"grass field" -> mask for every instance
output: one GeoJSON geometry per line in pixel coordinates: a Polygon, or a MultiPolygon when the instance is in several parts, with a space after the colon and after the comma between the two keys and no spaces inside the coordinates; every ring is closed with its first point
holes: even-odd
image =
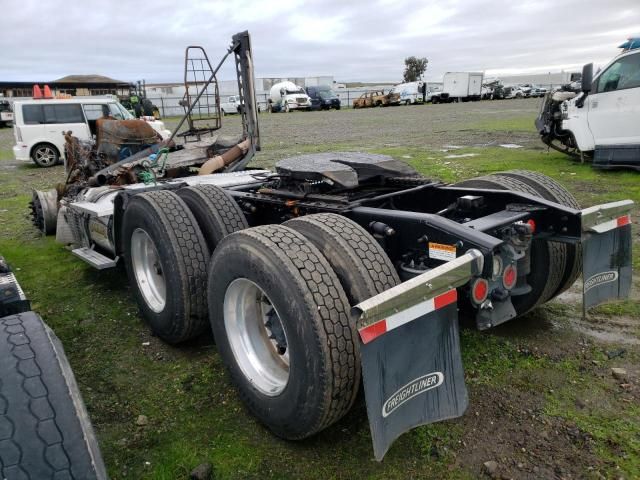
{"type": "MultiPolygon", "coordinates": [[[[12,130],[0,130],[0,252],[8,260],[36,310],[60,337],[73,367],[100,442],[111,478],[184,479],[200,462],[212,463],[216,478],[310,479],[397,478],[477,478],[484,475],[483,463],[492,459],[498,463],[498,478],[640,478],[640,305],[636,280],[631,300],[596,308],[585,321],[580,317],[579,286],[526,316],[485,333],[463,328],[462,341],[466,380],[470,391],[470,408],[462,418],[414,429],[396,442],[381,464],[373,460],[368,424],[362,400],[344,419],[315,437],[295,444],[277,439],[253,419],[240,402],[221,363],[210,335],[174,348],[153,337],[137,313],[123,270],[97,272],[71,255],[51,237],[42,237],[30,224],[26,211],[32,188],[49,188],[62,179],[62,166],[45,170],[11,160],[12,130]],[[610,375],[612,366],[627,369],[627,382],[617,381],[610,375]],[[138,414],[148,416],[148,425],[136,425],[138,414]]],[[[364,110],[260,115],[263,148],[254,165],[271,167],[277,160],[296,153],[330,150],[370,150],[405,160],[427,176],[454,181],[512,168],[531,169],[547,174],[564,184],[584,206],[630,197],[640,205],[640,176],[627,172],[600,172],[542,148],[533,127],[536,99],[364,110]],[[502,144],[518,144],[523,148],[503,148],[502,144]]],[[[640,273],[640,234],[634,224],[634,274],[640,273]]],[[[238,118],[225,117],[225,132],[237,131],[238,118]]],[[[634,209],[633,220],[637,226],[640,210],[634,209]]]]}

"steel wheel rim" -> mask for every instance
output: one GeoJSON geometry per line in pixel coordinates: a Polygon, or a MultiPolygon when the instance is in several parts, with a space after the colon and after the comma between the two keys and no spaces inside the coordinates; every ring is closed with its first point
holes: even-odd
{"type": "Polygon", "coordinates": [[[39,163],[48,165],[54,161],[55,157],[53,150],[49,147],[41,147],[36,150],[35,154],[37,159],[39,163]]]}
{"type": "Polygon", "coordinates": [[[134,273],[138,287],[146,303],[150,309],[157,313],[161,312],[165,308],[166,302],[166,282],[162,270],[157,250],[150,236],[142,228],[136,228],[132,234],[131,241],[131,259],[134,273]]]}
{"type": "Polygon", "coordinates": [[[225,293],[224,304],[224,324],[230,346],[236,361],[245,378],[259,391],[268,396],[277,396],[284,390],[288,382],[290,369],[288,343],[285,330],[278,313],[266,293],[256,283],[244,278],[238,278],[229,284],[225,293]]]}

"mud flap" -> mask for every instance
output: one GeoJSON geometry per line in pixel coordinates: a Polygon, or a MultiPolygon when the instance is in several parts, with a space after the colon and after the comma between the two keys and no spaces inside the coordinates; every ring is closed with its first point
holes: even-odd
{"type": "Polygon", "coordinates": [[[624,219],[616,221],[616,227],[600,232],[592,231],[586,234],[583,240],[583,303],[585,311],[608,300],[616,298],[620,299],[628,297],[630,291],[632,278],[632,241],[630,219],[622,217],[624,219]],[[618,222],[623,225],[617,226],[618,222]]]}
{"type": "MultiPolygon", "coordinates": [[[[416,312],[417,317],[361,345],[361,356],[364,387],[375,457],[379,462],[397,437],[414,427],[460,416],[468,407],[468,397],[464,379],[460,347],[457,312],[456,290],[451,290],[451,303],[429,313],[416,312]]],[[[391,317],[386,320],[387,326],[397,320],[391,317]]],[[[362,331],[360,339],[367,339],[367,331],[362,331]]]]}
{"type": "Polygon", "coordinates": [[[364,389],[375,457],[380,462],[394,441],[402,434],[417,426],[461,416],[468,406],[468,397],[464,379],[459,336],[456,287],[465,283],[482,269],[482,255],[477,251],[472,251],[453,261],[408,281],[358,305],[353,309],[361,314],[358,324],[364,389]],[[431,291],[431,295],[425,295],[425,291],[431,291]]]}
{"type": "Polygon", "coordinates": [[[608,300],[628,297],[631,288],[632,272],[632,265],[631,209],[635,203],[630,200],[624,200],[590,207],[581,211],[583,262],[583,317],[587,310],[608,300]]]}

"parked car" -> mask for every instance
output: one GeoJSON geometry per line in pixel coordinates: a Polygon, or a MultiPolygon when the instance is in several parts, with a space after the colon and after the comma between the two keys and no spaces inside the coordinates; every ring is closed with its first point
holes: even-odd
{"type": "Polygon", "coordinates": [[[220,103],[220,111],[222,115],[240,113],[240,101],[239,96],[235,95],[231,95],[233,96],[226,97],[225,101],[220,103]]]}
{"type": "Polygon", "coordinates": [[[311,110],[329,109],[334,108],[338,111],[341,107],[341,103],[340,99],[337,95],[331,88],[329,85],[321,85],[317,86],[310,86],[305,89],[311,101],[311,110]]]}
{"type": "MultiPolygon", "coordinates": [[[[63,132],[70,131],[80,140],[90,140],[96,133],[96,120],[105,116],[109,116],[121,120],[135,119],[116,99],[105,97],[74,97],[69,99],[37,99],[14,102],[14,135],[16,143],[13,148],[15,160],[26,161],[32,160],[40,167],[51,167],[64,160],[64,140],[63,132]]],[[[145,121],[164,139],[171,137],[171,132],[165,128],[164,123],[151,117],[144,117],[139,121],[145,121]]]]}
{"type": "Polygon", "coordinates": [[[505,86],[504,89],[504,98],[508,99],[517,98],[524,98],[524,93],[519,85],[513,85],[511,86],[505,86]]]}
{"type": "Polygon", "coordinates": [[[0,127],[6,126],[13,121],[13,113],[11,109],[10,103],[6,100],[0,100],[0,127]]]}
{"type": "MultiPolygon", "coordinates": [[[[225,101],[220,101],[220,109],[221,115],[235,114],[241,112],[242,108],[239,95],[232,95],[225,98],[225,101]]],[[[261,112],[265,107],[264,102],[256,102],[258,112],[261,112]]]]}
{"type": "Polygon", "coordinates": [[[268,103],[268,112],[275,112],[282,111],[287,112],[295,110],[310,110],[312,106],[311,100],[303,88],[289,81],[275,83],[271,88],[268,103]]]}
{"type": "Polygon", "coordinates": [[[519,86],[524,98],[526,98],[530,97],[533,89],[533,85],[531,84],[520,84],[519,86]]]}
{"type": "Polygon", "coordinates": [[[481,98],[482,100],[486,100],[491,99],[493,92],[493,88],[485,85],[483,85],[481,89],[481,98]]]}
{"type": "Polygon", "coordinates": [[[542,97],[547,93],[547,89],[543,87],[533,85],[530,94],[531,97],[542,97]]]}
{"type": "Polygon", "coordinates": [[[384,90],[376,90],[372,91],[366,92],[353,101],[353,108],[361,108],[372,107],[387,106],[395,104],[399,104],[400,95],[394,92],[384,93],[384,90]]]}

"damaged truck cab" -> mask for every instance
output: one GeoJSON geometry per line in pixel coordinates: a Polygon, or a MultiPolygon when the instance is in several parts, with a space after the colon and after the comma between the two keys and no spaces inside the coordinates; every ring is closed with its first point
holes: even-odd
{"type": "Polygon", "coordinates": [[[640,50],[640,39],[631,39],[622,46],[623,52],[602,69],[594,78],[592,64],[584,66],[580,88],[569,87],[547,93],[544,101],[536,125],[544,143],[555,149],[582,160],[589,158],[593,160],[593,166],[600,168],[629,168],[640,170],[640,50]]]}

